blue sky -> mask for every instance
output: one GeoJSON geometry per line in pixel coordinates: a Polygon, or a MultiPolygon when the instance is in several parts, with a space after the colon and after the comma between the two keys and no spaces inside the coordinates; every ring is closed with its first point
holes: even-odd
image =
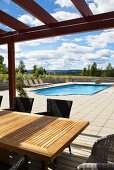
{"type": "MultiPolygon", "coordinates": [[[[114,29],[106,30],[101,31],[84,33],[80,34],[75,34],[69,35],[50,38],[42,39],[31,41],[16,43],[16,66],[18,66],[20,60],[23,60],[25,64],[27,69],[32,69],[33,65],[37,65],[38,67],[42,67],[49,70],[56,69],[80,69],[93,63],[96,62],[99,68],[105,68],[109,62],[110,62],[114,68],[114,29]]],[[[59,21],[81,17],[81,15],[76,9],[70,0],[34,0],[39,4],[59,21]]],[[[14,17],[27,24],[31,27],[41,25],[43,24],[24,10],[10,0],[0,0],[0,9],[3,10],[14,17]]],[[[108,0],[108,7],[107,4],[107,0],[86,0],[89,6],[94,14],[103,13],[109,11],[114,11],[114,0],[108,0]]],[[[5,57],[5,62],[7,65],[7,46],[3,44],[0,48],[0,54],[5,57]]],[[[0,23],[0,28],[1,28],[7,31],[11,30],[11,29],[1,24],[0,23]]]]}

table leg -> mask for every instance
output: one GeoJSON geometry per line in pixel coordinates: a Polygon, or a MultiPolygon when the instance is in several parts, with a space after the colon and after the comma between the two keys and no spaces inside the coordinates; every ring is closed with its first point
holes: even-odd
{"type": "Polygon", "coordinates": [[[41,170],[48,170],[48,162],[42,160],[41,163],[41,170]]]}

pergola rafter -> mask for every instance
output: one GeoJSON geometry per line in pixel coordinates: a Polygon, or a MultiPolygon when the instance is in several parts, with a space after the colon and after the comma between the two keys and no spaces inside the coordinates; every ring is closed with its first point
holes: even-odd
{"type": "Polygon", "coordinates": [[[5,11],[0,10],[0,22],[9,27],[17,31],[24,29],[26,29],[30,27],[20,21],[11,16],[4,12],[5,11]]]}
{"type": "Polygon", "coordinates": [[[82,15],[83,17],[87,17],[93,15],[92,11],[90,9],[85,1],[86,0],[71,0],[72,2],[82,15]]]}
{"type": "Polygon", "coordinates": [[[58,22],[54,17],[53,17],[39,5],[34,1],[32,0],[22,1],[24,0],[11,0],[21,7],[31,14],[42,22],[46,25],[49,26],[50,24],[58,22]]]}
{"type": "Polygon", "coordinates": [[[82,18],[78,18],[59,22],[44,9],[38,4],[33,0],[11,0],[15,3],[38,19],[45,24],[40,26],[34,27],[30,27],[27,25],[18,20],[12,16],[0,10],[0,22],[9,27],[13,29],[14,29],[14,31],[10,31],[8,32],[2,29],[0,29],[0,45],[5,44],[9,45],[8,46],[8,59],[9,87],[9,91],[10,107],[12,104],[13,98],[16,94],[15,76],[14,71],[15,73],[15,42],[17,42],[31,40],[56,36],[66,35],[68,34],[79,33],[83,32],[100,30],[105,29],[109,29],[114,28],[114,11],[95,15],[94,16],[92,12],[85,0],[71,0],[74,5],[82,15],[82,18]]]}

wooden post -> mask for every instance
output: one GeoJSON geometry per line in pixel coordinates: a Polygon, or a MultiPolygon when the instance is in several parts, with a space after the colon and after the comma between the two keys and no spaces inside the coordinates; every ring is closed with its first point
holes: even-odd
{"type": "Polygon", "coordinates": [[[14,96],[16,96],[16,81],[15,76],[16,78],[15,73],[15,46],[14,42],[9,42],[8,45],[8,67],[9,81],[9,97],[10,109],[12,107],[13,99],[14,96]]]}

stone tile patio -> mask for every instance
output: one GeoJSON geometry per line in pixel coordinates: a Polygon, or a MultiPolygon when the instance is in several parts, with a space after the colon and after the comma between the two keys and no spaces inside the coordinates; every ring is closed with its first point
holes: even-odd
{"type": "MultiPolygon", "coordinates": [[[[78,165],[86,161],[89,156],[91,152],[91,148],[94,142],[101,136],[103,136],[114,133],[114,86],[113,86],[109,88],[93,95],[79,95],[59,96],[48,96],[38,95],[33,92],[33,88],[28,88],[26,89],[28,93],[29,97],[33,97],[35,98],[33,106],[32,113],[46,111],[46,104],[47,98],[53,98],[69,100],[73,100],[73,105],[71,111],[70,118],[88,120],[90,121],[90,125],[83,131],[83,133],[76,138],[71,145],[72,150],[72,154],[69,154],[69,153],[68,149],[64,149],[66,150],[61,154],[57,160],[58,160],[57,167],[53,166],[48,169],[53,170],[65,170],[63,169],[70,170],[75,170],[78,165]]],[[[1,108],[8,108],[8,91],[0,91],[0,95],[3,95],[3,99],[1,108]]],[[[37,160],[34,161],[33,160],[29,167],[29,170],[35,170],[39,169],[40,170],[40,162],[37,160]]]]}
{"type": "MultiPolygon", "coordinates": [[[[46,111],[46,104],[47,98],[54,98],[68,100],[73,100],[73,105],[71,111],[70,117],[72,118],[79,119],[88,120],[90,121],[90,125],[83,131],[83,134],[87,136],[87,135],[92,136],[98,136],[98,137],[114,133],[114,86],[111,87],[93,95],[78,95],[58,96],[46,96],[35,94],[32,90],[35,88],[26,88],[26,89],[28,93],[29,97],[33,97],[35,98],[33,106],[32,113],[43,112],[41,111],[46,111]]],[[[7,90],[5,91],[0,91],[0,95],[3,95],[3,99],[1,108],[8,108],[8,92],[7,90]]]]}

